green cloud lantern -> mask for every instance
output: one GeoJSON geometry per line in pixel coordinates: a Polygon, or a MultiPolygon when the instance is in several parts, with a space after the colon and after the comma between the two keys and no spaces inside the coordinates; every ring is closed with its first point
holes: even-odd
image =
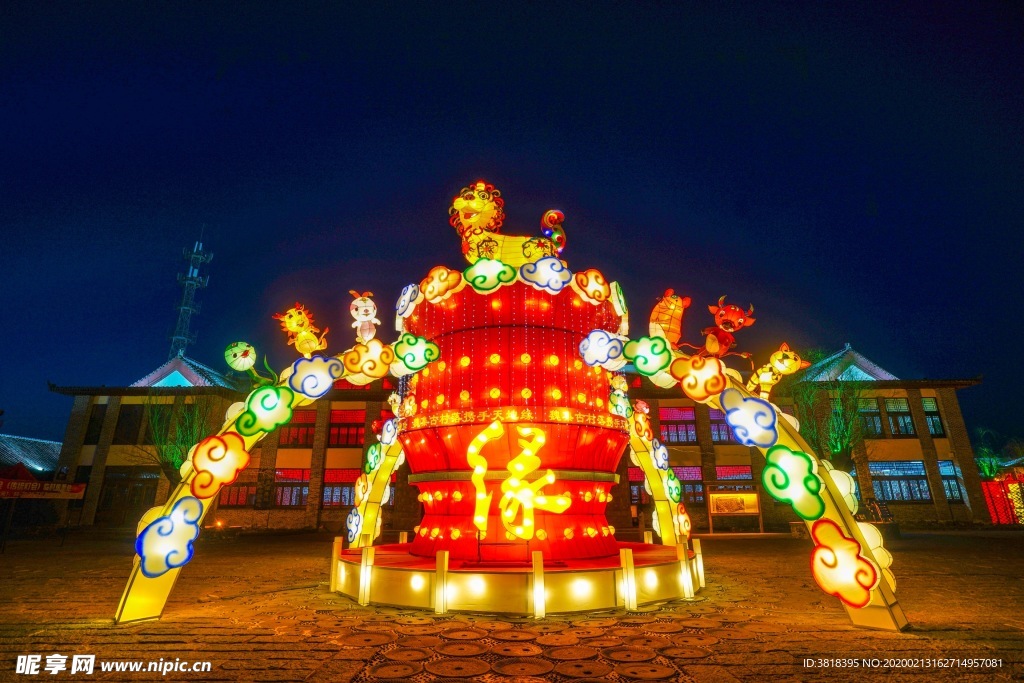
{"type": "Polygon", "coordinates": [[[814,459],[809,455],[800,451],[794,451],[783,445],[776,445],[768,450],[766,457],[766,465],[762,474],[762,482],[767,492],[781,502],[790,503],[798,516],[807,521],[820,519],[825,511],[825,504],[820,494],[822,482],[817,474],[814,459]]]}
{"type": "Polygon", "coordinates": [[[245,409],[238,417],[236,421],[236,428],[239,434],[246,436],[252,436],[260,432],[269,432],[281,425],[288,423],[292,417],[291,403],[294,398],[294,394],[288,387],[264,386],[256,389],[246,398],[245,409]]]}
{"type": "Polygon", "coordinates": [[[401,338],[394,346],[394,350],[397,362],[401,363],[410,372],[417,372],[423,369],[430,363],[438,359],[440,355],[439,347],[434,343],[424,338],[408,333],[404,333],[401,338]]]}
{"type": "Polygon", "coordinates": [[[513,282],[516,278],[517,273],[516,269],[500,261],[485,258],[481,258],[464,272],[464,278],[476,292],[483,294],[488,293],[505,284],[513,282]]]}
{"type": "Polygon", "coordinates": [[[650,377],[669,367],[672,357],[667,340],[660,337],[641,337],[636,340],[628,342],[625,346],[624,353],[627,359],[634,363],[636,369],[640,374],[650,377]]]}

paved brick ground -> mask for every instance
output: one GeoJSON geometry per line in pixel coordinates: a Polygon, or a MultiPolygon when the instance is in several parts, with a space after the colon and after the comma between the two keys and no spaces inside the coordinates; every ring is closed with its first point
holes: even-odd
{"type": "Polygon", "coordinates": [[[52,540],[13,541],[0,559],[0,681],[37,679],[310,681],[443,680],[511,681],[664,680],[682,681],[847,680],[991,681],[1024,679],[1024,631],[1022,627],[1024,535],[992,532],[987,535],[915,535],[892,543],[898,596],[914,630],[895,634],[853,629],[837,601],[821,593],[808,574],[808,541],[775,538],[746,540],[715,538],[704,541],[708,586],[698,601],[660,605],[635,613],[615,612],[555,617],[540,622],[489,615],[435,615],[419,611],[361,607],[326,590],[330,538],[326,536],[254,537],[200,543],[195,561],[184,571],[162,621],[117,627],[111,618],[128,572],[133,552],[129,541],[73,536],[62,549],[52,540]],[[96,654],[98,659],[149,660],[180,658],[213,662],[212,673],[199,675],[116,674],[15,676],[16,654],[96,654]],[[1000,668],[830,669],[804,666],[804,658],[999,658],[1000,668]]]}

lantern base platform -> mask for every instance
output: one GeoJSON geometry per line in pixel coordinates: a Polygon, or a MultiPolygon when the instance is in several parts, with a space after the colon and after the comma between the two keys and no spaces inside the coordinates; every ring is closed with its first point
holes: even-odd
{"type": "Polygon", "coordinates": [[[361,603],[431,610],[441,613],[454,611],[528,615],[592,611],[637,606],[662,601],[692,597],[700,588],[703,576],[703,558],[689,549],[686,562],[681,559],[676,547],[637,543],[619,543],[620,550],[632,551],[632,581],[623,581],[631,570],[623,567],[621,556],[553,563],[540,569],[528,563],[452,561],[446,570],[435,559],[409,554],[409,544],[393,544],[336,551],[332,562],[331,589],[361,603]],[[544,605],[535,604],[537,580],[543,581],[544,605]]]}

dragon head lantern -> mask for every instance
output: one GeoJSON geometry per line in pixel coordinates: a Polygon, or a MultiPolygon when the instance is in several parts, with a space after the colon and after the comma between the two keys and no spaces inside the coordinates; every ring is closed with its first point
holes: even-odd
{"type": "Polygon", "coordinates": [[[282,330],[288,334],[287,343],[295,345],[296,349],[307,358],[314,352],[326,349],[326,335],[330,329],[325,329],[319,337],[315,335],[321,331],[314,325],[313,314],[300,303],[296,302],[295,306],[282,314],[274,314],[272,318],[279,320],[282,330]]]}
{"type": "Polygon", "coordinates": [[[449,210],[449,221],[461,237],[482,232],[499,232],[504,220],[504,201],[499,190],[492,184],[480,180],[462,189],[454,199],[449,210]]]}

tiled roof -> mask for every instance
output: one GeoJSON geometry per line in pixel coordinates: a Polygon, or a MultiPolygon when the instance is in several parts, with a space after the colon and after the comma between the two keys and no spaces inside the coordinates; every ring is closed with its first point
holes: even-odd
{"type": "Polygon", "coordinates": [[[222,374],[205,365],[187,357],[176,357],[169,360],[149,374],[131,385],[133,387],[172,386],[215,386],[235,390],[239,388],[238,384],[222,374]],[[176,373],[181,379],[170,384],[161,382],[176,373]]]}
{"type": "Polygon", "coordinates": [[[847,343],[844,348],[810,366],[799,375],[799,381],[869,380],[883,381],[890,380],[897,380],[898,378],[871,361],[855,350],[847,343]]]}
{"type": "Polygon", "coordinates": [[[42,471],[52,471],[56,469],[62,444],[58,442],[0,434],[0,467],[10,467],[20,462],[34,473],[42,471]]]}

